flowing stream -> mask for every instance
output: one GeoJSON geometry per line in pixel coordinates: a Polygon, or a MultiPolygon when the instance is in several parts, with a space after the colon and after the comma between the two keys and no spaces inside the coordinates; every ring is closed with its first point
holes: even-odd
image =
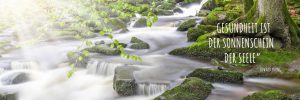
{"type": "MultiPolygon", "coordinates": [[[[124,43],[129,43],[131,37],[135,36],[150,44],[150,49],[142,50],[136,50],[125,48],[125,51],[130,54],[139,55],[143,58],[143,62],[139,62],[125,59],[118,56],[99,56],[95,53],[88,63],[86,69],[77,69],[76,73],[69,80],[66,75],[70,69],[66,63],[67,59],[66,54],[68,51],[76,49],[76,46],[80,45],[81,41],[63,39],[54,41],[43,41],[33,45],[19,49],[14,50],[3,55],[0,59],[0,89],[0,93],[17,93],[20,100],[149,100],[163,92],[181,83],[187,74],[197,68],[217,68],[207,63],[182,57],[172,56],[167,53],[176,48],[188,46],[192,42],[187,42],[186,33],[177,31],[176,30],[178,23],[183,20],[189,18],[190,15],[195,15],[196,13],[207,0],[203,0],[200,4],[193,4],[182,8],[184,12],[180,14],[176,14],[172,16],[160,16],[158,21],[150,28],[134,28],[129,26],[129,32],[122,34],[116,34],[115,38],[124,43]],[[116,68],[126,65],[133,65],[142,69],[133,73],[138,85],[137,91],[138,95],[129,97],[119,97],[117,93],[113,90],[113,77],[116,68]],[[31,81],[25,81],[29,79],[31,81]]],[[[248,95],[256,91],[272,89],[279,89],[289,91],[300,91],[300,86],[299,82],[268,78],[246,78],[244,85],[213,83],[214,88],[211,95],[206,100],[239,100],[248,95]]],[[[89,40],[96,41],[103,40],[107,43],[110,39],[102,37],[96,37],[89,40]]],[[[200,22],[202,18],[198,18],[200,22]]]]}

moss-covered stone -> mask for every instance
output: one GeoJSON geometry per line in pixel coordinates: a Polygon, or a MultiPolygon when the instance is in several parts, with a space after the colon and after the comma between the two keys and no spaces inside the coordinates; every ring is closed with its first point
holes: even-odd
{"type": "Polygon", "coordinates": [[[211,11],[209,10],[202,9],[204,10],[200,10],[197,14],[197,16],[204,17],[208,15],[211,11]]]}
{"type": "Polygon", "coordinates": [[[276,90],[268,90],[270,91],[265,91],[257,92],[249,96],[244,97],[243,100],[292,100],[292,99],[288,97],[289,96],[285,94],[280,91],[276,90]]]}
{"type": "Polygon", "coordinates": [[[143,18],[139,18],[134,24],[133,27],[141,28],[142,27],[147,27],[147,18],[141,17],[143,18]]]}
{"type": "Polygon", "coordinates": [[[196,24],[196,19],[190,19],[183,21],[177,29],[179,31],[186,31],[190,28],[196,26],[197,22],[196,24]]]}
{"type": "Polygon", "coordinates": [[[151,46],[147,43],[141,40],[136,37],[132,37],[130,43],[132,43],[132,45],[130,45],[130,48],[133,49],[149,49],[150,47],[151,46]]]}
{"type": "Polygon", "coordinates": [[[98,46],[94,46],[89,48],[84,49],[86,50],[93,53],[100,53],[106,55],[118,55],[122,52],[120,50],[112,48],[105,47],[97,45],[98,46]]]}
{"type": "Polygon", "coordinates": [[[149,44],[145,43],[132,43],[134,44],[130,45],[130,48],[133,49],[149,49],[150,48],[149,44]]]}
{"type": "Polygon", "coordinates": [[[196,41],[198,37],[204,34],[207,34],[217,29],[217,27],[212,25],[199,25],[195,28],[190,28],[187,33],[188,42],[189,41],[196,41]]]}
{"type": "Polygon", "coordinates": [[[243,83],[243,74],[238,72],[227,71],[219,70],[202,69],[197,69],[195,70],[186,77],[197,77],[207,81],[213,82],[217,82],[232,83],[243,83]]]}
{"type": "Polygon", "coordinates": [[[204,100],[208,97],[211,92],[211,91],[213,88],[212,84],[204,81],[198,78],[192,77],[185,79],[185,81],[180,85],[170,90],[168,90],[158,97],[157,97],[153,100],[204,100]]]}
{"type": "Polygon", "coordinates": [[[137,87],[137,83],[135,81],[133,74],[134,70],[135,71],[139,69],[137,67],[129,66],[121,66],[116,68],[113,82],[113,87],[116,92],[121,96],[130,96],[138,94],[136,93],[137,87]]]}
{"type": "Polygon", "coordinates": [[[157,8],[157,9],[154,10],[154,14],[159,15],[173,15],[174,14],[173,10],[166,10],[157,8]]]}

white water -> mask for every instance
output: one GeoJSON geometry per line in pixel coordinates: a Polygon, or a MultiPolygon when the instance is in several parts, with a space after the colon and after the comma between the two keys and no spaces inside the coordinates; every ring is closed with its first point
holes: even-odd
{"type": "Polygon", "coordinates": [[[138,83],[138,88],[137,92],[138,90],[138,95],[144,95],[149,96],[164,92],[165,91],[168,89],[169,89],[169,85],[160,83],[138,83]]]}
{"type": "Polygon", "coordinates": [[[87,66],[87,71],[88,69],[87,73],[89,74],[93,74],[105,76],[109,76],[114,75],[115,69],[116,67],[120,66],[120,64],[116,64],[104,62],[94,61],[90,61],[87,66]]]}

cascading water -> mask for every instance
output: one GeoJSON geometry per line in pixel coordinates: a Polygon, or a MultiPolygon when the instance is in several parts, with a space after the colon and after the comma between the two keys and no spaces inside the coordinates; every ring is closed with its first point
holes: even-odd
{"type": "Polygon", "coordinates": [[[167,90],[168,88],[169,90],[169,86],[168,84],[158,83],[138,83],[138,87],[137,91],[138,95],[151,96],[162,92],[167,90]]]}
{"type": "Polygon", "coordinates": [[[119,64],[117,64],[105,62],[94,61],[90,61],[87,66],[87,71],[88,69],[87,73],[92,74],[100,75],[105,76],[109,76],[114,75],[115,69],[117,67],[121,65],[119,64]]]}
{"type": "Polygon", "coordinates": [[[39,69],[39,65],[35,62],[31,61],[12,61],[11,64],[11,70],[19,70],[23,69],[30,70],[34,70],[39,69]]]}

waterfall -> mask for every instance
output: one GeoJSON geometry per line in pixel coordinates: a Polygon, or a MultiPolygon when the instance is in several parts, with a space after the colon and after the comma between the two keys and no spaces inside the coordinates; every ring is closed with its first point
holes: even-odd
{"type": "Polygon", "coordinates": [[[168,84],[160,83],[138,83],[138,89],[137,91],[138,95],[143,95],[147,96],[154,95],[165,91],[170,88],[169,87],[169,86],[168,84]]]}
{"type": "Polygon", "coordinates": [[[39,66],[36,62],[30,61],[12,61],[11,64],[11,70],[15,70],[28,69],[39,69],[39,67],[37,66],[39,66]]]}
{"type": "Polygon", "coordinates": [[[114,75],[115,69],[117,66],[120,66],[120,64],[117,64],[105,62],[94,61],[90,61],[87,66],[87,71],[88,69],[87,73],[92,74],[100,75],[105,76],[109,76],[114,75]]]}

